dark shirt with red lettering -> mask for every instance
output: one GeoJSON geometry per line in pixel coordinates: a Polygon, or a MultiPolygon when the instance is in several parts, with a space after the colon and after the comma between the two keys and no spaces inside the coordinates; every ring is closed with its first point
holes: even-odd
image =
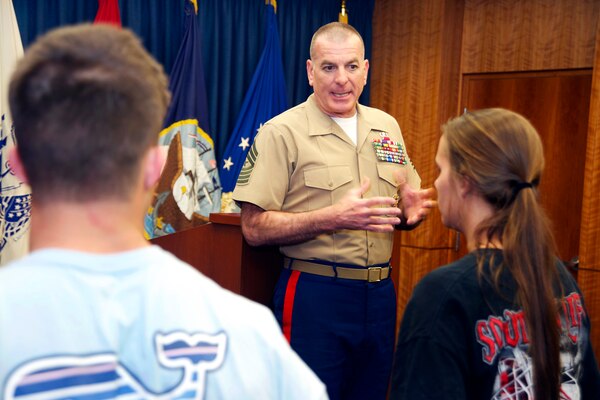
{"type": "MultiPolygon", "coordinates": [[[[453,263],[431,272],[415,288],[404,314],[399,335],[392,379],[391,399],[505,399],[533,399],[532,363],[528,353],[529,340],[523,311],[515,300],[516,285],[506,267],[500,277],[498,290],[491,282],[490,272],[503,261],[502,250],[481,250],[473,252],[453,263]],[[484,257],[483,274],[478,278],[477,267],[478,257],[484,257]]],[[[562,287],[556,290],[557,295],[562,293],[560,324],[561,328],[561,398],[574,399],[600,399],[600,372],[590,344],[590,326],[581,293],[575,281],[562,264],[557,262],[562,287]]]]}

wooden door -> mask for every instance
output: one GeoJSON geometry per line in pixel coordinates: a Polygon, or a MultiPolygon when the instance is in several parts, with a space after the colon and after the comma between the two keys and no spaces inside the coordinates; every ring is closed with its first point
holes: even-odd
{"type": "Polygon", "coordinates": [[[546,164],[540,186],[541,202],[551,219],[560,257],[564,260],[569,260],[578,255],[580,233],[586,147],[592,76],[591,69],[550,72],[525,72],[494,74],[471,74],[463,76],[461,103],[461,110],[465,108],[471,111],[489,107],[503,107],[519,113],[528,118],[537,129],[542,139],[546,164]]]}

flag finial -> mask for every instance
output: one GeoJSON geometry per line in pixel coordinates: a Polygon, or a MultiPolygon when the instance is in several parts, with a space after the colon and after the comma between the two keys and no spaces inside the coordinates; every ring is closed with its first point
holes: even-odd
{"type": "Polygon", "coordinates": [[[342,0],[341,6],[341,10],[339,14],[339,22],[343,23],[348,24],[348,15],[346,11],[346,1],[344,0],[342,0]]]}
{"type": "Polygon", "coordinates": [[[275,14],[277,11],[277,4],[276,0],[265,0],[265,4],[270,5],[272,5],[274,9],[275,14]]]}
{"type": "Polygon", "coordinates": [[[193,5],[194,7],[195,13],[197,16],[198,12],[198,5],[197,0],[189,0],[193,5]]]}

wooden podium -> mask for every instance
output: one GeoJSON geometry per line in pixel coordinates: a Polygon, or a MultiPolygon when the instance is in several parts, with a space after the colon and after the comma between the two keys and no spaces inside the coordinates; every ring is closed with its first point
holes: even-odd
{"type": "Polygon", "coordinates": [[[223,287],[257,302],[270,306],[274,287],[280,272],[283,261],[283,257],[275,246],[252,247],[246,243],[242,235],[239,214],[218,213],[210,215],[209,223],[194,228],[158,238],[152,239],[151,243],[155,244],[172,253],[182,260],[188,263],[223,287]]]}

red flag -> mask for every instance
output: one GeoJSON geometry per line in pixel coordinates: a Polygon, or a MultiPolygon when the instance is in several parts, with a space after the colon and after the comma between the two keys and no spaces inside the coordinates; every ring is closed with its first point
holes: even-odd
{"type": "Polygon", "coordinates": [[[120,16],[120,12],[118,2],[118,0],[98,0],[99,6],[97,14],[94,21],[95,24],[104,23],[113,24],[117,26],[122,26],[120,16]]]}

